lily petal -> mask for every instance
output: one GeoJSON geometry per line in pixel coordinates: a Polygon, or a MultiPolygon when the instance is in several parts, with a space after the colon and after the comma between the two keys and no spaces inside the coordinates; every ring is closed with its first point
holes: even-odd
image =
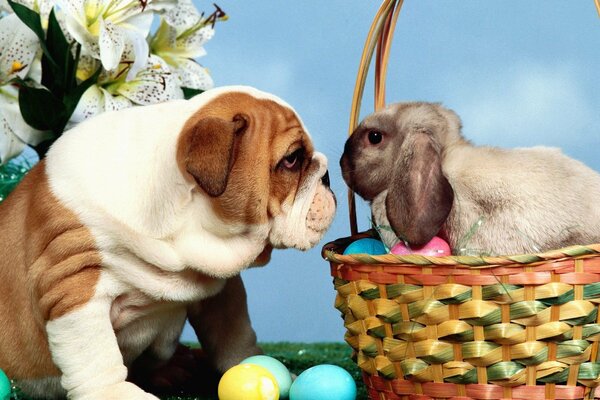
{"type": "Polygon", "coordinates": [[[70,127],[87,119],[99,114],[104,111],[103,97],[103,93],[100,87],[96,85],[93,85],[86,90],[80,99],[73,113],[70,118],[70,122],[69,127],[70,127]]]}
{"type": "Polygon", "coordinates": [[[128,99],[122,96],[112,96],[109,92],[104,89],[101,89],[103,93],[104,97],[104,111],[116,111],[122,109],[128,108],[133,106],[133,103],[128,99]]]}
{"type": "Polygon", "coordinates": [[[121,28],[107,21],[100,19],[100,26],[99,42],[100,54],[100,59],[104,68],[107,70],[115,70],[119,64],[125,45],[125,35],[121,28]]]}
{"type": "Polygon", "coordinates": [[[0,19],[0,82],[4,83],[17,76],[23,78],[25,77],[35,57],[38,47],[38,40],[35,34],[18,18],[16,14],[10,14],[0,19]]]}
{"type": "Polygon", "coordinates": [[[165,13],[164,17],[167,23],[181,31],[189,29],[200,22],[201,16],[197,9],[191,0],[179,0],[176,6],[165,13]]]}
{"type": "Polygon", "coordinates": [[[139,35],[128,30],[125,34],[126,34],[128,41],[132,48],[134,55],[134,61],[127,75],[127,80],[132,80],[140,70],[142,70],[147,63],[149,54],[149,45],[144,36],[139,35]]]}
{"type": "Polygon", "coordinates": [[[4,165],[12,158],[17,156],[25,149],[26,145],[15,136],[13,131],[8,122],[4,117],[2,109],[0,107],[0,165],[4,165]]]}
{"type": "Polygon", "coordinates": [[[214,83],[212,78],[206,69],[194,61],[187,59],[180,59],[178,62],[178,67],[176,72],[181,82],[181,86],[194,89],[207,90],[213,87],[214,83]]]}

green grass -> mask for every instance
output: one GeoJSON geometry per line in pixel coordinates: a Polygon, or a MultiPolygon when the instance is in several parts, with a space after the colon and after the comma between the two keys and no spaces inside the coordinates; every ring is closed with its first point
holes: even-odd
{"type": "MultiPolygon", "coordinates": [[[[261,346],[266,354],[280,360],[293,373],[298,375],[305,370],[313,366],[321,364],[332,364],[337,365],[347,370],[354,378],[357,384],[358,393],[357,400],[367,400],[368,398],[362,380],[360,371],[356,365],[351,359],[351,349],[346,343],[296,343],[283,342],[279,343],[262,343],[261,346]]],[[[217,400],[217,397],[192,397],[168,396],[162,398],[165,400],[217,400]]]]}
{"type": "MultiPolygon", "coordinates": [[[[362,380],[360,371],[351,358],[351,349],[346,343],[296,343],[283,342],[279,343],[262,343],[261,346],[265,353],[279,360],[288,367],[293,374],[299,375],[305,370],[313,366],[323,364],[332,364],[337,365],[347,370],[354,378],[357,384],[358,393],[356,400],[367,400],[368,398],[362,380]]],[[[174,395],[162,396],[162,400],[217,400],[217,396],[211,397],[206,397],[174,395]]],[[[17,392],[10,398],[13,400],[29,400],[24,396],[17,392]]],[[[193,347],[195,344],[187,344],[193,347]]]]}

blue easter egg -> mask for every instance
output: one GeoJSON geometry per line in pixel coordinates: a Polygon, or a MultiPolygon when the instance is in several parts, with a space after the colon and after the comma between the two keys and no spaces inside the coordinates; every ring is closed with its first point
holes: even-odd
{"type": "Polygon", "coordinates": [[[301,373],[291,386],[289,394],[291,400],[355,400],[357,392],[355,381],[347,371],[339,366],[325,364],[312,367],[301,373]]]}
{"type": "Polygon", "coordinates": [[[11,383],[9,379],[6,375],[3,370],[0,369],[0,400],[7,400],[11,397],[12,387],[11,383]]]}
{"type": "Polygon", "coordinates": [[[381,241],[375,239],[369,238],[363,238],[355,241],[350,244],[345,250],[343,254],[357,254],[361,253],[373,255],[379,255],[386,254],[387,250],[381,241]]]}
{"type": "Polygon", "coordinates": [[[239,364],[251,364],[260,366],[265,368],[273,375],[277,382],[279,388],[280,400],[288,397],[289,392],[292,382],[291,374],[285,365],[275,358],[263,355],[257,355],[245,359],[239,364]]]}

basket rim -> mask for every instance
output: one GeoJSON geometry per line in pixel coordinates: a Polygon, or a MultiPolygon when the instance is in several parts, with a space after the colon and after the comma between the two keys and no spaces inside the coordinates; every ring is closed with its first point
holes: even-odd
{"type": "Polygon", "coordinates": [[[332,263],[356,265],[364,264],[371,265],[397,265],[401,264],[408,265],[431,266],[462,266],[470,268],[487,268],[497,266],[520,267],[526,264],[536,264],[551,261],[600,257],[600,244],[574,245],[554,250],[537,253],[491,256],[454,255],[446,256],[403,255],[388,254],[382,255],[372,255],[363,253],[343,255],[340,250],[356,239],[374,237],[371,230],[347,237],[340,238],[324,245],[322,249],[322,255],[324,259],[332,263]]]}

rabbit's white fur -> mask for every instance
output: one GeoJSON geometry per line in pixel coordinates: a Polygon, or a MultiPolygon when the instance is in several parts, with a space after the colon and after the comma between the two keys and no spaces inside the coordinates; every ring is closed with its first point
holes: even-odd
{"type": "MultiPolygon", "coordinates": [[[[412,197],[420,197],[419,203],[424,209],[421,213],[447,209],[445,221],[437,224],[417,216],[410,217],[429,231],[418,238],[419,243],[439,232],[457,253],[511,254],[537,252],[577,244],[600,243],[600,175],[582,163],[566,156],[557,148],[541,147],[509,149],[474,146],[462,137],[460,120],[456,114],[438,104],[428,103],[397,103],[367,117],[348,141],[341,162],[344,177],[349,186],[371,203],[374,223],[381,226],[391,226],[394,232],[380,229],[385,243],[393,246],[399,235],[411,243],[411,235],[404,233],[421,227],[407,226],[410,222],[399,223],[390,216],[390,208],[398,199],[390,199],[391,194],[402,199],[401,207],[416,203],[412,197]],[[436,196],[435,192],[447,181],[451,187],[454,196],[436,196]],[[369,132],[381,132],[384,140],[374,145],[368,141],[369,132]],[[426,182],[441,178],[442,184],[431,187],[426,182]],[[379,178],[386,170],[389,178],[384,185],[379,178]],[[429,152],[426,157],[420,153],[424,148],[429,152]],[[376,182],[369,187],[369,179],[376,182]],[[420,162],[425,167],[414,167],[420,162]]],[[[409,214],[414,211],[402,209],[402,213],[409,214]]]]}

